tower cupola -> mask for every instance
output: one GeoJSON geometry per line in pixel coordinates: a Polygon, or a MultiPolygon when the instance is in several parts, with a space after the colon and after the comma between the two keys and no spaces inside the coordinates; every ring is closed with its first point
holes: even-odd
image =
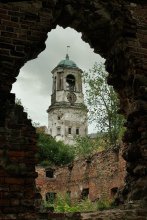
{"type": "Polygon", "coordinates": [[[70,68],[77,68],[77,66],[74,61],[73,61],[69,59],[69,55],[67,53],[65,59],[60,61],[57,66],[57,67],[70,68]]]}

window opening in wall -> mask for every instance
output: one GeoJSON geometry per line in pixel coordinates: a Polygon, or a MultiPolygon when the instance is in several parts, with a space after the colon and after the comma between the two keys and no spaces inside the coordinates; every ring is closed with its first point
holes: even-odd
{"type": "Polygon", "coordinates": [[[67,191],[66,193],[67,195],[67,199],[70,199],[71,197],[71,191],[67,191]]]}
{"type": "MultiPolygon", "coordinates": [[[[60,60],[65,59],[65,47],[60,48],[60,45],[66,45],[67,42],[69,42],[69,45],[73,45],[75,38],[77,40],[79,47],[72,47],[69,53],[69,60],[74,60],[77,64],[76,57],[78,60],[78,66],[80,67],[83,65],[82,60],[82,50],[80,50],[80,46],[84,46],[85,50],[85,58],[89,61],[85,63],[84,69],[89,69],[93,65],[93,61],[99,60],[100,62],[104,62],[104,59],[97,54],[93,53],[93,51],[88,44],[81,40],[81,33],[79,33],[73,29],[69,28],[64,29],[58,25],[57,28],[52,30],[48,35],[48,39],[46,41],[46,50],[39,54],[37,59],[34,59],[26,63],[20,71],[20,73],[17,79],[16,83],[13,84],[12,93],[15,93],[18,98],[22,100],[22,105],[26,108],[28,113],[30,117],[34,122],[38,122],[42,125],[47,124],[46,116],[46,111],[48,107],[49,95],[52,95],[52,103],[55,103],[57,100],[56,91],[58,86],[58,74],[52,78],[52,74],[48,74],[49,71],[53,69],[57,65],[60,60]],[[56,42],[55,40],[60,34],[61,38],[56,42]],[[29,84],[34,86],[28,86],[28,80],[25,79],[29,79],[29,84]],[[44,73],[42,78],[41,70],[44,73]],[[78,57],[74,54],[78,53],[78,57]],[[41,103],[41,105],[37,105],[37,103],[41,103]],[[33,84],[34,80],[37,83],[33,84]],[[57,52],[56,57],[55,54],[56,50],[57,52]],[[33,74],[34,71],[37,74],[33,74]],[[21,79],[24,78],[24,80],[21,79]]],[[[59,83],[62,87],[63,90],[67,90],[66,85],[69,90],[79,91],[80,86],[77,80],[79,79],[74,76],[74,70],[71,71],[67,75],[64,79],[61,71],[61,79],[62,79],[59,83]]],[[[90,124],[91,128],[90,131],[92,134],[93,128],[90,124]]],[[[52,129],[52,135],[54,135],[52,129]]],[[[54,133],[57,133],[56,129],[54,133]]]]}
{"type": "Polygon", "coordinates": [[[71,134],[71,128],[68,128],[68,134],[71,134]]]}
{"type": "Polygon", "coordinates": [[[71,162],[68,166],[69,171],[72,171],[73,167],[73,164],[71,162]]]}
{"type": "Polygon", "coordinates": [[[57,81],[57,90],[62,90],[62,76],[61,72],[58,72],[57,81]]]}
{"type": "Polygon", "coordinates": [[[46,177],[50,178],[54,178],[54,170],[52,169],[48,169],[50,170],[46,170],[46,177]]]}
{"type": "Polygon", "coordinates": [[[66,78],[66,86],[67,90],[71,91],[75,91],[75,77],[73,75],[69,74],[66,78]]]}
{"type": "Polygon", "coordinates": [[[58,120],[62,119],[60,118],[62,117],[58,116],[58,120]]]}
{"type": "MultiPolygon", "coordinates": [[[[75,83],[78,83],[75,80],[74,76],[72,75],[71,74],[71,78],[69,74],[66,79],[65,78],[68,87],[69,89],[74,90],[75,88],[75,83]]],[[[40,94],[40,88],[44,87],[45,86],[40,87],[42,86],[39,86],[35,87],[39,93],[35,93],[37,92],[33,93],[36,94],[37,98],[37,102],[40,103],[47,103],[49,98],[47,95],[47,99],[46,101],[38,100],[39,99],[39,95],[37,94],[40,94]]],[[[36,102],[35,98],[33,96],[31,100],[29,96],[27,93],[27,95],[25,94],[26,98],[27,96],[27,100],[25,101],[32,100],[31,107],[35,106],[35,103],[32,103],[35,101],[36,102]],[[28,98],[29,97],[29,100],[28,98]]],[[[33,81],[38,82],[40,82],[40,80],[45,77],[38,78],[41,79],[39,80],[34,79],[36,78],[31,77],[29,78],[31,80],[29,81],[30,85],[32,85],[32,83],[31,78],[33,78],[33,81]]],[[[37,115],[41,115],[42,111],[43,113],[42,109],[41,109],[37,109],[37,113],[40,113],[37,115]]],[[[61,133],[61,129],[59,128],[57,128],[57,134],[60,135],[61,133]]],[[[23,70],[25,74],[22,74],[26,76],[27,72],[26,70],[23,70]]],[[[38,77],[43,74],[40,74],[40,70],[38,72],[38,77]]],[[[26,94],[28,91],[27,89],[23,89],[25,92],[26,94]]],[[[47,71],[43,70],[43,72],[47,72],[48,74],[48,68],[47,66],[47,71]]],[[[40,95],[41,99],[45,97],[45,95],[41,96],[40,95]]],[[[55,89],[56,87],[56,76],[55,78],[55,89]]],[[[71,134],[71,129],[69,129],[69,134],[71,134]]],[[[32,71],[33,73],[33,68],[31,71],[27,71],[30,72],[29,75],[32,71]]],[[[36,59],[37,64],[38,63],[38,59],[36,59]]],[[[38,105],[38,108],[41,106],[43,105],[38,105]]],[[[18,76],[21,76],[20,79],[22,78],[21,74],[18,76]]],[[[49,86],[47,84],[47,90],[49,86]]],[[[31,86],[31,90],[32,88],[33,90],[33,86],[31,86]]],[[[40,69],[39,68],[36,68],[36,70],[40,69]]],[[[24,87],[20,86],[23,88],[26,88],[24,87]]],[[[14,90],[11,92],[15,92],[14,90]]],[[[34,113],[32,116],[35,115],[34,113]]],[[[52,61],[49,62],[52,63],[52,61]]],[[[47,107],[43,108],[46,109],[46,108],[47,107]]],[[[72,60],[72,55],[71,58],[72,60]]],[[[32,109],[31,110],[33,113],[32,109]]],[[[80,57],[79,55],[78,57],[80,57]]],[[[34,66],[36,67],[36,65],[34,66]]],[[[36,82],[35,84],[37,84],[36,82]]],[[[38,85],[40,85],[39,83],[38,85]]],[[[79,65],[80,67],[80,64],[79,65]]],[[[18,80],[17,81],[18,83],[18,80]]],[[[24,81],[25,83],[25,80],[24,81]]],[[[50,86],[51,88],[51,85],[50,86]]],[[[27,105],[27,102],[26,103],[27,105]]],[[[35,109],[36,111],[36,108],[35,109]]],[[[44,111],[45,113],[45,110],[44,111]]],[[[35,118],[34,119],[35,121],[35,118]]],[[[67,133],[67,130],[66,131],[67,133]]],[[[81,130],[80,131],[81,133],[81,130]]]]}
{"type": "Polygon", "coordinates": [[[62,88],[62,79],[60,77],[59,86],[60,91],[62,88]]]}
{"type": "Polygon", "coordinates": [[[111,196],[114,197],[118,191],[118,187],[115,187],[111,188],[111,196]]]}
{"type": "Polygon", "coordinates": [[[46,194],[46,201],[47,201],[52,204],[55,202],[56,197],[56,193],[54,192],[49,192],[47,193],[46,194]]]}
{"type": "Polygon", "coordinates": [[[53,92],[57,91],[56,90],[56,76],[54,79],[53,92]]]}
{"type": "Polygon", "coordinates": [[[76,128],[76,135],[79,135],[79,128],[76,128]]]}
{"type": "Polygon", "coordinates": [[[57,135],[61,135],[61,128],[59,127],[57,127],[57,135]]]}
{"type": "Polygon", "coordinates": [[[87,199],[89,195],[89,188],[85,188],[82,190],[81,197],[83,199],[87,199]]]}

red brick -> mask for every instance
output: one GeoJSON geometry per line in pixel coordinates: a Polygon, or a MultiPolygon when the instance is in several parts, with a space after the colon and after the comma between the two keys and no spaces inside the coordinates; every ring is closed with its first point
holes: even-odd
{"type": "Polygon", "coordinates": [[[10,20],[10,16],[9,15],[0,13],[0,18],[6,20],[10,20]]]}
{"type": "Polygon", "coordinates": [[[11,205],[10,204],[9,200],[4,199],[0,199],[0,207],[7,206],[11,205]]]}
{"type": "Polygon", "coordinates": [[[44,198],[47,192],[64,193],[71,190],[71,198],[74,199],[80,199],[81,195],[82,188],[89,188],[89,198],[93,201],[101,197],[101,199],[104,195],[108,198],[111,198],[111,189],[114,187],[121,187],[124,185],[125,167],[125,162],[120,155],[117,155],[110,151],[108,152],[101,152],[94,155],[93,156],[90,163],[87,163],[86,160],[81,160],[75,161],[71,170],[71,171],[65,166],[61,168],[57,166],[54,175],[57,177],[53,178],[47,178],[45,173],[45,169],[37,166],[36,170],[38,173],[38,177],[36,180],[36,185],[41,189],[41,193],[44,198]],[[76,198],[75,197],[74,192],[78,193],[76,198]],[[80,184],[81,189],[78,188],[80,184]]]}
{"type": "Polygon", "coordinates": [[[9,178],[11,177],[7,178],[6,177],[5,182],[6,184],[10,184],[19,185],[23,185],[25,181],[25,179],[21,178],[9,178]]]}

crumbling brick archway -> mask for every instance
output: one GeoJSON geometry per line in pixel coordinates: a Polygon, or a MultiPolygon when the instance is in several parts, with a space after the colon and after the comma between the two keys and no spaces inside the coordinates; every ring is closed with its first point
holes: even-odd
{"type": "Polygon", "coordinates": [[[34,182],[36,175],[35,168],[36,134],[22,107],[15,105],[14,95],[10,93],[12,85],[15,81],[21,67],[29,60],[36,58],[39,53],[45,49],[45,41],[47,37],[47,33],[58,24],[64,27],[70,27],[82,32],[82,38],[92,46],[94,50],[106,59],[106,67],[109,73],[108,83],[113,85],[119,96],[120,100],[120,112],[125,115],[127,122],[126,124],[127,130],[124,137],[125,146],[123,155],[127,162],[127,170],[126,185],[123,191],[123,196],[127,199],[136,200],[146,198],[146,153],[147,135],[146,131],[147,123],[147,106],[146,101],[147,97],[146,58],[145,22],[146,8],[143,2],[139,4],[121,0],[113,0],[110,2],[102,0],[81,0],[80,2],[76,0],[47,0],[7,1],[0,3],[1,25],[0,43],[1,49],[0,59],[1,63],[0,68],[0,105],[1,109],[0,122],[0,140],[1,144],[0,148],[1,158],[0,164],[1,168],[0,174],[1,194],[0,203],[2,207],[2,216],[6,216],[6,212],[9,219],[24,219],[35,219],[36,217],[34,206],[34,182]]]}

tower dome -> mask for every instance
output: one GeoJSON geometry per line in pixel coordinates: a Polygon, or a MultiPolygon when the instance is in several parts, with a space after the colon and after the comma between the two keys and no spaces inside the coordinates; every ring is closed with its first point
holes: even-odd
{"type": "Polygon", "coordinates": [[[61,67],[72,68],[77,68],[77,66],[74,61],[73,61],[69,59],[69,55],[67,54],[66,53],[66,58],[65,59],[60,61],[57,66],[57,67],[61,67]]]}

